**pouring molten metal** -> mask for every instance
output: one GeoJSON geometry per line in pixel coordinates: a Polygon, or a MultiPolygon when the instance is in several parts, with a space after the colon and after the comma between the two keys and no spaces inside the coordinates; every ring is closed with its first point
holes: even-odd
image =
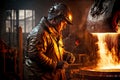
{"type": "Polygon", "coordinates": [[[97,36],[98,40],[98,42],[96,44],[98,45],[98,49],[97,53],[99,57],[97,64],[97,67],[94,69],[98,69],[96,70],[101,69],[120,69],[120,61],[119,56],[120,54],[118,48],[118,35],[120,34],[116,33],[91,33],[95,36],[97,36]]]}

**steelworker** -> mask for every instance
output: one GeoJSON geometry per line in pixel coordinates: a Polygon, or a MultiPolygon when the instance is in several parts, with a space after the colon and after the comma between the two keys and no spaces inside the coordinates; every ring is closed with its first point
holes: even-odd
{"type": "Polygon", "coordinates": [[[25,58],[24,75],[25,73],[24,78],[26,80],[66,80],[66,77],[65,70],[68,66],[70,64],[74,62],[75,60],[75,58],[73,54],[65,51],[64,48],[62,40],[62,30],[67,27],[65,26],[68,24],[72,24],[72,15],[71,11],[69,7],[62,3],[59,3],[55,4],[50,8],[48,12],[48,16],[46,17],[42,17],[40,22],[30,33],[27,38],[27,54],[25,58]]]}

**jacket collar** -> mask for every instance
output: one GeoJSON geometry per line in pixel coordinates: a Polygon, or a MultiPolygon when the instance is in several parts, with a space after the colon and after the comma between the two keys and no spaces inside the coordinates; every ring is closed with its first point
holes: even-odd
{"type": "Polygon", "coordinates": [[[63,33],[60,33],[55,29],[56,28],[52,26],[49,22],[46,17],[43,17],[40,22],[43,26],[44,24],[44,28],[53,36],[57,36],[55,37],[62,36],[61,34],[63,33]]]}

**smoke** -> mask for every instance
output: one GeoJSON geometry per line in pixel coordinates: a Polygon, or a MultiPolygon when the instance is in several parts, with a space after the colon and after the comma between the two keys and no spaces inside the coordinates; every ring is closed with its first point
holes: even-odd
{"type": "Polygon", "coordinates": [[[72,8],[73,16],[73,26],[71,26],[70,31],[74,33],[78,32],[83,31],[84,28],[85,30],[86,19],[87,21],[88,12],[90,8],[91,4],[92,6],[92,1],[90,0],[84,1],[86,0],[79,0],[81,1],[78,0],[76,1],[72,4],[70,4],[71,10],[72,8]]]}
{"type": "Polygon", "coordinates": [[[113,31],[111,28],[109,21],[110,21],[111,16],[113,7],[115,0],[107,0],[103,1],[99,0],[98,0],[94,1],[94,2],[91,7],[88,14],[87,23],[87,30],[90,32],[109,32],[113,31]]]}

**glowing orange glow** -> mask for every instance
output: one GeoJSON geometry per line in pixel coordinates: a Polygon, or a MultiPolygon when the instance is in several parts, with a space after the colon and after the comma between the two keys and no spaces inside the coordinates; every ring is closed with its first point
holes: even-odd
{"type": "Polygon", "coordinates": [[[119,54],[118,51],[118,34],[116,33],[93,33],[94,36],[95,34],[98,38],[98,43],[97,41],[98,46],[98,50],[97,53],[99,57],[99,60],[98,60],[96,69],[120,69],[120,60],[119,60],[117,55],[119,54]]]}
{"type": "Polygon", "coordinates": [[[70,21],[72,21],[72,14],[68,14],[70,15],[68,16],[70,21]]]}

